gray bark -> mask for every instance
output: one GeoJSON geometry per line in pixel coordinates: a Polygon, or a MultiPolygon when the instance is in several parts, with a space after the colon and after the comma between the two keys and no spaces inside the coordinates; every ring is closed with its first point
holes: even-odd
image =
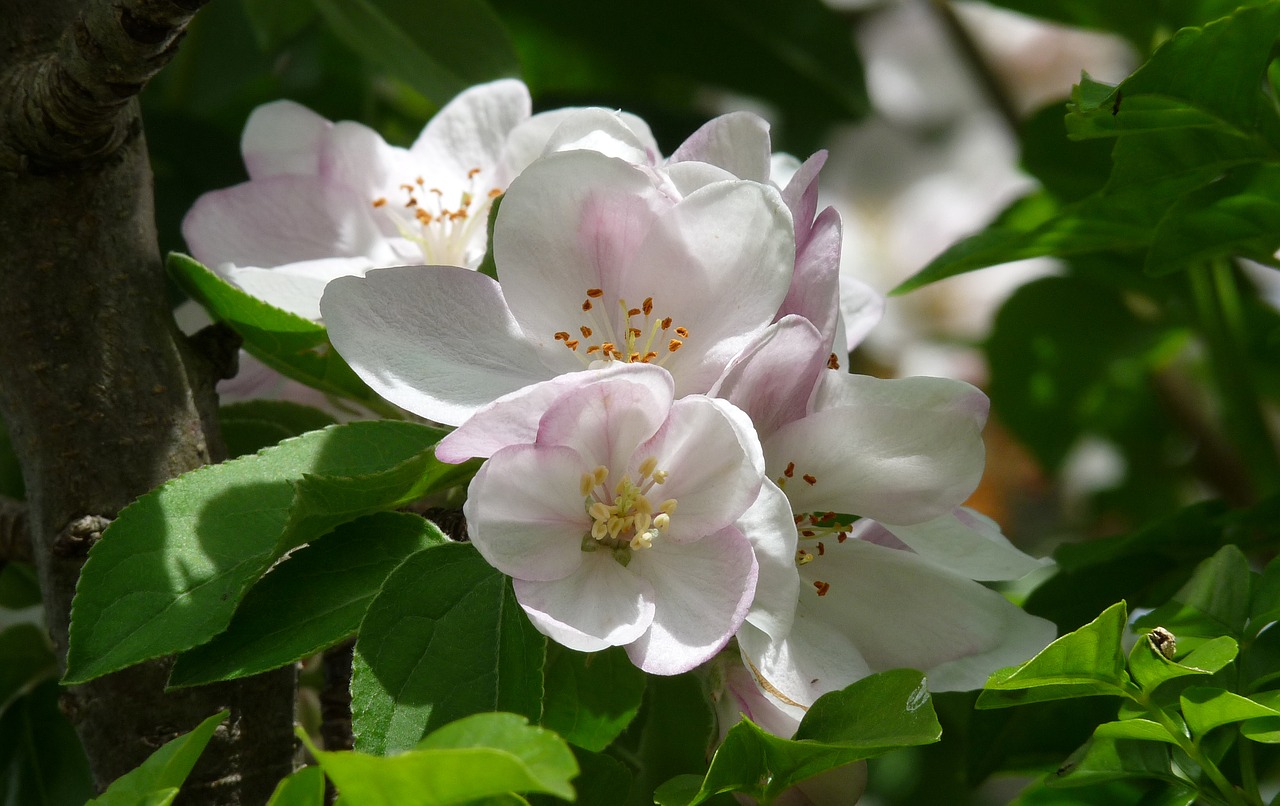
{"type": "MultiPolygon", "coordinates": [[[[0,174],[0,409],[23,467],[32,553],[44,595],[46,622],[60,657],[65,657],[70,604],[85,553],[106,521],[139,495],[180,473],[221,457],[212,366],[192,350],[169,316],[155,231],[149,162],[135,95],[171,56],[190,17],[205,0],[0,0],[0,174]]],[[[162,694],[167,664],[155,661],[68,690],[62,701],[84,744],[99,787],[140,764],[156,747],[224,707],[232,710],[190,780],[182,800],[190,803],[261,804],[293,763],[293,671],[287,670],[239,683],[162,694]]]]}

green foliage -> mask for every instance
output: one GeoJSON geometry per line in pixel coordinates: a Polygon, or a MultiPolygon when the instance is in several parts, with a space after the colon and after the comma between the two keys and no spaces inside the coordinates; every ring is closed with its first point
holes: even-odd
{"type": "Polygon", "coordinates": [[[235,608],[250,586],[285,552],[318,538],[343,522],[416,499],[428,492],[458,483],[470,473],[469,467],[437,463],[432,449],[442,432],[413,422],[354,422],[306,434],[254,455],[192,471],[146,494],[122,511],[91,551],[73,603],[66,681],[81,682],[144,660],[198,646],[227,627],[235,608]]]}
{"type": "Polygon", "coordinates": [[[393,570],[412,554],[447,541],[437,527],[417,516],[405,513],[375,513],[339,527],[326,539],[294,551],[248,592],[227,629],[208,643],[179,655],[168,681],[173,687],[195,685],[248,676],[300,660],[354,635],[369,605],[393,570]]]}
{"type": "Polygon", "coordinates": [[[426,549],[408,558],[389,576],[367,610],[356,642],[351,685],[354,736],[358,750],[384,755],[413,747],[430,731],[465,715],[494,710],[514,711],[536,720],[540,716],[546,639],[533,628],[515,600],[509,580],[493,568],[469,545],[452,544],[426,549]]]}
{"type": "Polygon", "coordinates": [[[570,749],[554,733],[529,725],[524,717],[504,712],[474,715],[443,726],[404,752],[387,758],[354,752],[326,752],[316,749],[300,730],[299,734],[325,772],[342,793],[342,803],[358,806],[446,806],[517,792],[541,792],[572,801],[575,791],[570,781],[579,771],[570,749]]]}
{"type": "Polygon", "coordinates": [[[137,768],[115,780],[101,796],[90,801],[86,806],[130,806],[141,803],[158,806],[171,802],[211,738],[216,728],[228,715],[229,711],[223,711],[208,718],[190,732],[168,742],[157,750],[137,768]]]}
{"type": "Polygon", "coordinates": [[[896,670],[865,677],[846,688],[820,697],[806,713],[792,740],[773,736],[746,719],[731,728],[715,755],[704,779],[678,777],[656,791],[655,800],[663,806],[693,806],[720,792],[742,792],[767,802],[797,783],[818,774],[901,747],[937,742],[941,732],[921,673],[908,670],[896,670]]]}
{"type": "Polygon", "coordinates": [[[266,806],[323,806],[324,802],[325,778],[323,770],[317,766],[309,766],[301,769],[282,780],[273,793],[266,806]]]}
{"type": "Polygon", "coordinates": [[[56,660],[45,634],[37,625],[29,623],[18,623],[0,631],[0,657],[5,661],[0,667],[0,715],[19,698],[27,694],[42,682],[56,676],[56,660]]]}
{"type": "Polygon", "coordinates": [[[251,454],[289,438],[335,424],[333,417],[317,409],[288,401],[264,399],[233,403],[220,407],[219,414],[221,430],[230,458],[251,454]]]}
{"type": "Polygon", "coordinates": [[[645,687],[646,675],[633,665],[623,649],[617,647],[597,653],[583,654],[552,644],[548,646],[545,674],[542,725],[555,731],[572,744],[593,752],[603,750],[625,729],[639,711],[645,687]]]}
{"type": "Polygon", "coordinates": [[[0,803],[4,806],[82,806],[94,793],[93,781],[85,754],[73,729],[59,708],[59,688],[54,680],[46,680],[29,693],[13,702],[0,717],[0,803]]]}

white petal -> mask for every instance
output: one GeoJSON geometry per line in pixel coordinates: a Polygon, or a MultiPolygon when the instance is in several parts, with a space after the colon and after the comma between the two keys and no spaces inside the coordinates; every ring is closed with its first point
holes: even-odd
{"type": "Polygon", "coordinates": [[[639,444],[652,437],[665,422],[673,402],[673,384],[668,373],[660,368],[642,364],[622,365],[603,382],[593,371],[595,382],[584,384],[555,400],[538,423],[537,444],[565,445],[575,449],[587,463],[587,469],[603,465],[614,474],[608,484],[613,485],[629,470],[639,444]]]}
{"type": "Polygon", "coordinates": [[[603,369],[559,375],[547,380],[524,387],[506,395],[483,407],[437,444],[435,455],[444,462],[458,463],[473,457],[487,457],[508,444],[531,444],[537,440],[541,419],[554,402],[566,395],[575,395],[589,386],[608,382],[619,375],[628,376],[633,383],[651,384],[653,400],[670,400],[673,395],[673,383],[669,374],[660,368],[650,365],[633,365],[617,362],[603,369]]]}
{"type": "Polygon", "coordinates": [[[513,581],[516,597],[537,628],[562,645],[581,651],[598,651],[611,646],[630,644],[650,628],[655,614],[655,593],[648,580],[619,564],[607,550],[583,554],[583,562],[573,574],[552,582],[535,582],[518,579],[513,581]]]}
{"type": "Polygon", "coordinates": [[[935,378],[886,380],[826,371],[814,403],[836,404],[786,425],[765,441],[769,477],[776,480],[789,469],[793,471],[783,487],[797,512],[832,511],[853,514],[895,524],[915,524],[948,513],[969,497],[981,477],[985,458],[980,428],[985,419],[986,399],[978,390],[961,382],[935,378]]]}
{"type": "Polygon", "coordinates": [[[520,579],[544,581],[560,579],[576,571],[585,557],[581,549],[582,536],[590,529],[590,517],[584,512],[578,484],[586,463],[570,449],[559,446],[516,445],[500,451],[483,464],[470,484],[464,508],[470,540],[488,563],[504,573],[520,579]]]}
{"type": "Polygon", "coordinates": [[[1019,550],[1002,535],[994,523],[969,510],[962,510],[911,526],[884,525],[890,532],[923,558],[939,567],[972,579],[985,581],[1017,579],[1042,568],[1052,561],[1036,559],[1019,550]]]}
{"type": "Polygon", "coordinates": [[[807,319],[792,315],[766,328],[731,362],[712,390],[711,394],[728,400],[750,416],[761,439],[766,439],[786,423],[804,417],[816,383],[827,365],[827,348],[820,334],[807,319]]]}
{"type": "Polygon", "coordinates": [[[752,112],[738,111],[719,116],[706,123],[690,136],[671,156],[670,162],[695,161],[709,163],[725,169],[739,178],[763,183],[769,181],[771,162],[771,149],[768,122],[752,112]]]}
{"type": "Polygon", "coordinates": [[[202,194],[185,217],[181,228],[194,257],[207,265],[230,263],[241,266],[267,267],[335,257],[365,257],[377,261],[389,255],[389,247],[372,218],[369,205],[349,190],[314,177],[280,175],[202,194]]]}
{"type": "Polygon", "coordinates": [[[256,180],[279,175],[315,176],[319,174],[320,156],[323,141],[333,124],[308,108],[289,100],[279,100],[259,106],[250,114],[241,137],[241,150],[249,177],[256,180]]]}
{"type": "MultiPolygon", "coordinates": [[[[803,589],[796,621],[812,618],[829,632],[841,635],[860,651],[872,673],[895,668],[914,668],[926,673],[931,691],[979,689],[994,670],[1027,660],[1055,638],[1054,624],[1025,613],[999,594],[971,580],[932,565],[916,555],[854,540],[828,547],[824,556],[800,568],[801,576],[809,581],[820,579],[831,584],[825,596],[819,597],[813,588],[803,589]]],[[[810,646],[801,660],[802,666],[814,660],[808,653],[822,650],[810,646]]]]}
{"type": "Polygon", "coordinates": [[[459,94],[437,113],[427,125],[410,150],[417,159],[440,177],[456,176],[460,179],[475,167],[488,172],[495,171],[508,135],[522,121],[528,118],[531,112],[531,102],[527,88],[522,82],[511,79],[503,79],[472,87],[459,94]]]}
{"type": "Polygon", "coordinates": [[[590,150],[606,156],[618,158],[635,165],[650,165],[657,146],[649,135],[646,139],[647,125],[643,134],[633,129],[631,123],[634,118],[624,117],[621,113],[601,108],[590,107],[581,109],[563,117],[554,131],[549,135],[543,154],[575,150],[590,150]]]}
{"type": "Polygon", "coordinates": [[[803,316],[817,328],[827,348],[834,349],[839,314],[840,266],[842,233],[840,219],[834,208],[828,207],[814,223],[811,233],[797,253],[794,275],[786,298],[778,309],[778,318],[791,314],[803,316]]]}
{"type": "Polygon", "coordinates": [[[708,660],[724,647],[743,621],[756,588],[757,574],[756,562],[749,541],[735,528],[731,527],[693,543],[677,545],[659,539],[651,549],[633,552],[630,567],[650,581],[654,588],[655,606],[652,625],[641,638],[626,648],[629,656],[642,670],[655,674],[671,675],[687,671],[708,660]]]}
{"type": "Polygon", "coordinates": [[[839,280],[840,309],[845,331],[844,344],[847,352],[852,352],[882,318],[885,306],[885,298],[870,286],[845,274],[841,273],[839,280]]]}
{"type": "Polygon", "coordinates": [[[456,267],[405,267],[371,271],[363,278],[340,278],[329,285],[320,304],[332,343],[362,379],[387,400],[428,419],[447,424],[459,424],[479,408],[508,393],[552,375],[535,350],[527,344],[506,307],[496,282],[483,274],[456,267]]]}
{"type": "Polygon", "coordinates": [[[781,638],[791,629],[800,588],[800,580],[795,562],[798,537],[791,509],[785,495],[776,485],[766,479],[754,504],[737,520],[736,525],[752,544],[758,566],[758,580],[755,598],[746,617],[747,621],[770,636],[781,638]]]}
{"type": "Polygon", "coordinates": [[[321,319],[320,300],[326,285],[333,279],[344,276],[360,276],[373,265],[366,257],[334,258],[286,264],[272,268],[242,267],[226,264],[216,267],[217,272],[248,293],[273,305],[302,317],[314,320],[321,319]]]}
{"type": "Polygon", "coordinates": [[[775,698],[779,707],[797,716],[823,694],[846,686],[873,673],[853,643],[840,631],[814,615],[811,608],[802,607],[797,610],[791,630],[780,638],[773,638],[748,622],[738,631],[738,642],[743,658],[764,690],[775,698]]]}
{"type": "Polygon", "coordinates": [[[415,170],[408,151],[387,144],[376,131],[358,122],[344,121],[336,124],[326,139],[321,160],[321,173],[331,181],[352,188],[371,206],[375,199],[383,197],[393,204],[402,204],[408,199],[399,187],[400,183],[412,183],[419,174],[415,170]]]}
{"type": "Polygon", "coordinates": [[[649,494],[651,500],[677,499],[678,505],[663,539],[679,543],[697,540],[731,525],[756,500],[763,478],[763,462],[755,433],[746,415],[725,401],[698,396],[691,396],[675,401],[667,421],[653,438],[636,449],[635,458],[638,463],[649,457],[656,457],[658,469],[668,471],[669,478],[649,494]]]}
{"type": "Polygon", "coordinates": [[[733,174],[722,168],[703,162],[690,161],[686,162],[669,163],[664,170],[665,174],[678,193],[680,198],[684,197],[701,188],[716,182],[730,181],[736,178],[733,174]]]}
{"type": "MultiPolygon", "coordinates": [[[[538,113],[515,127],[507,140],[500,163],[500,176],[504,177],[507,184],[536,159],[548,153],[549,144],[555,141],[550,151],[565,150],[562,146],[576,138],[566,136],[569,130],[563,135],[556,135],[557,130],[571,118],[581,114],[589,108],[571,107],[538,113]]],[[[658,147],[646,123],[636,116],[622,112],[606,112],[628,130],[628,134],[621,134],[619,138],[634,155],[645,155],[639,160],[639,164],[655,164],[659,156],[658,147]]],[[[606,110],[592,110],[595,114],[606,110]]]]}

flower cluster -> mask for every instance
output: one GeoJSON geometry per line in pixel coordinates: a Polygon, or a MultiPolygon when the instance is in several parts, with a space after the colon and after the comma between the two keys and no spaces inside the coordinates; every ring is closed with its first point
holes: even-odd
{"type": "Polygon", "coordinates": [[[255,295],[325,322],[335,348],[374,390],[415,415],[457,427],[436,449],[443,462],[487,459],[471,484],[464,509],[471,541],[487,560],[514,580],[515,595],[537,629],[568,647],[589,652],[619,645],[646,672],[675,675],[711,660],[734,638],[758,695],[787,725],[820,695],[876,671],[905,666],[924,670],[934,690],[974,688],[998,667],[1027,659],[1054,637],[1051,624],[1025,614],[979,581],[1018,578],[1039,565],[1010,545],[991,521],[961,507],[982,475],[986,397],[967,383],[936,378],[885,380],[848,373],[844,356],[877,320],[881,305],[868,289],[856,314],[842,317],[840,303],[841,219],[816,203],[822,152],[804,162],[772,153],[767,123],[748,112],[716,117],[665,158],[642,120],[602,109],[568,109],[531,116],[524,86],[508,80],[472,89],[439,113],[410,150],[394,149],[356,123],[331,124],[290,103],[256,112],[243,137],[250,182],[200,199],[185,225],[194,254],[255,295]],[[495,195],[504,195],[491,227],[495,278],[475,270],[486,246],[484,221],[495,195]]]}

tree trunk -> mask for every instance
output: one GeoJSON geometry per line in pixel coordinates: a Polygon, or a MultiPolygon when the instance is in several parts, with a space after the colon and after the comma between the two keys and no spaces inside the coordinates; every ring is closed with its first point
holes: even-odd
{"type": "MultiPolygon", "coordinates": [[[[0,186],[0,413],[9,427],[28,491],[29,529],[50,633],[60,657],[65,657],[71,601],[85,553],[106,521],[137,496],[170,478],[221,456],[212,367],[193,351],[170,318],[155,230],[150,168],[135,95],[171,55],[199,0],[0,0],[0,186]]],[[[190,803],[256,804],[265,802],[276,781],[292,769],[294,672],[288,669],[243,682],[162,694],[168,664],[155,661],[67,690],[62,703],[82,739],[99,787],[135,767],[161,744],[223,708],[232,709],[185,788],[183,800],[190,803]]]]}

